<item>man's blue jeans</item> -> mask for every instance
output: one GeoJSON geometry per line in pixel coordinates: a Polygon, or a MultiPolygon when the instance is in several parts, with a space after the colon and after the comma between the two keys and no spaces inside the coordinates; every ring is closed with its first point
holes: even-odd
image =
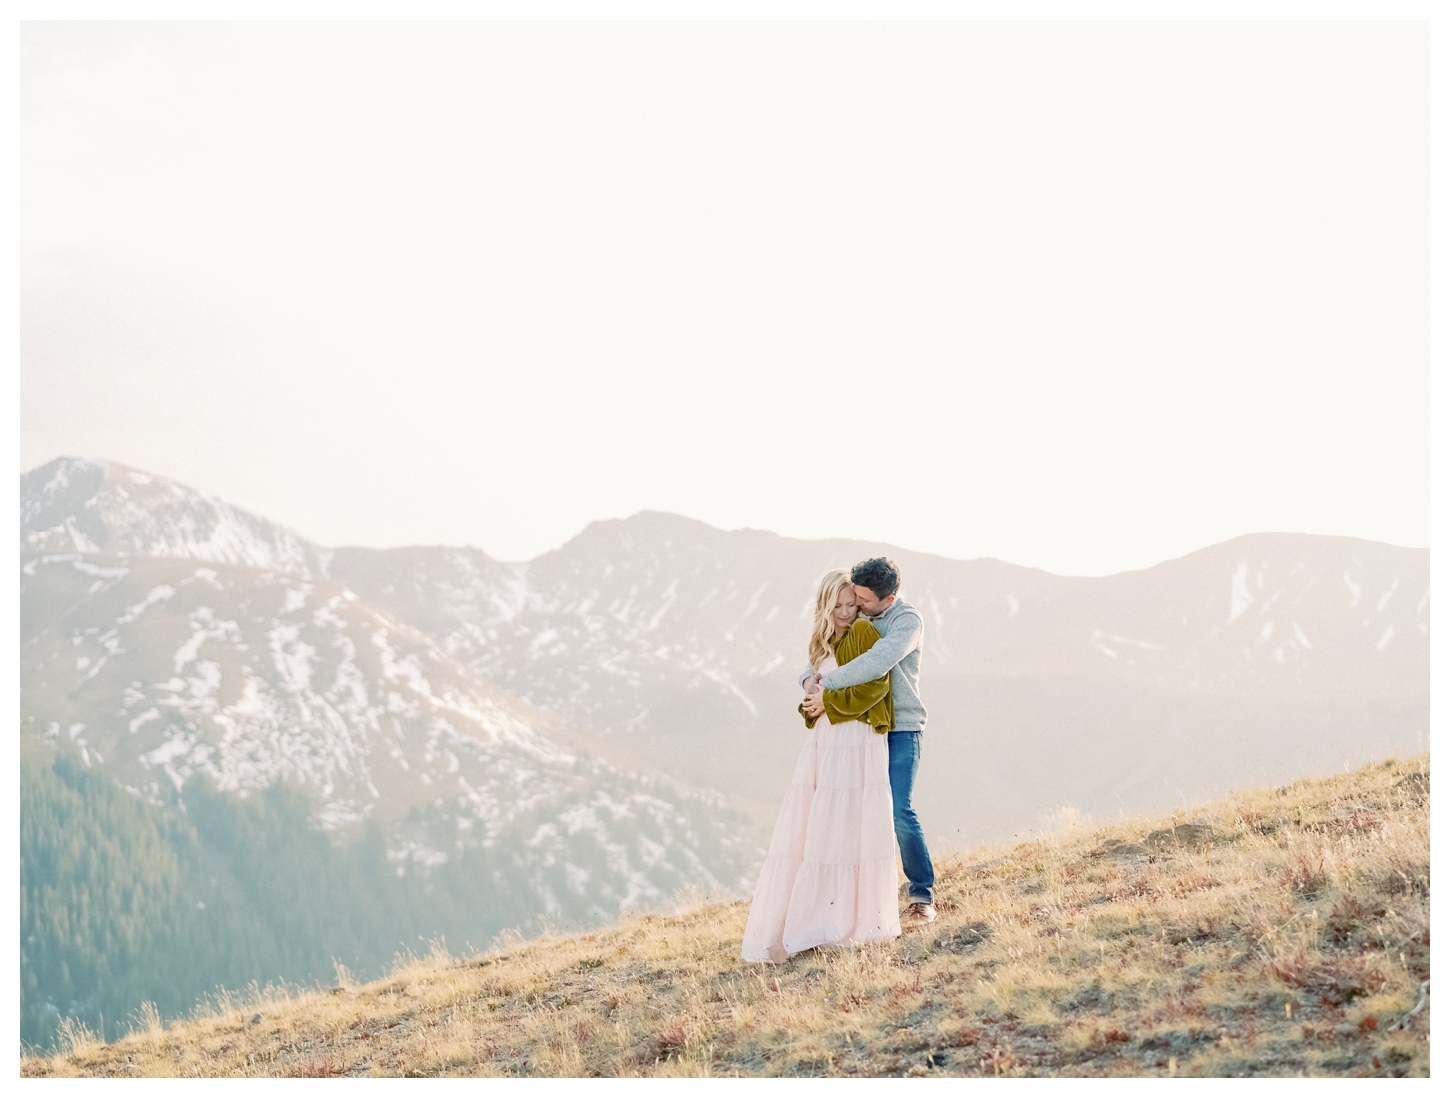
{"type": "Polygon", "coordinates": [[[895,830],[904,872],[908,880],[909,902],[933,903],[934,871],[917,815],[912,805],[911,797],[921,752],[919,731],[893,731],[888,733],[889,777],[893,798],[895,830]]]}

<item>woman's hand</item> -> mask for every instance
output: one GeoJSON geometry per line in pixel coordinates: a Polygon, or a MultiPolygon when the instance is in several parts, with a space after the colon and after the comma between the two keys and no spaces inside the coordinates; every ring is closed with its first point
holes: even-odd
{"type": "Polygon", "coordinates": [[[802,703],[802,707],[808,716],[815,718],[823,715],[825,710],[823,696],[820,692],[818,684],[816,692],[806,694],[802,703]]]}

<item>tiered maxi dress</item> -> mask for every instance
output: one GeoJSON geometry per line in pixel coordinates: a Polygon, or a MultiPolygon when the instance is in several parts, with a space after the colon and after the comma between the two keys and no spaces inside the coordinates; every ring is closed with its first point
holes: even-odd
{"type": "MultiPolygon", "coordinates": [[[[767,857],[757,883],[742,943],[743,960],[785,962],[791,955],[815,947],[848,945],[900,936],[897,865],[886,736],[861,719],[832,724],[823,719],[815,722],[798,758],[791,783],[777,819],[767,857]]],[[[820,670],[838,666],[829,655],[820,670]]]]}

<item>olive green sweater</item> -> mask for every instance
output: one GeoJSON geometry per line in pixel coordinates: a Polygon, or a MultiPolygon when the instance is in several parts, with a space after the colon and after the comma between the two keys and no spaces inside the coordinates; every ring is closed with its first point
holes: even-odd
{"type": "MultiPolygon", "coordinates": [[[[860,685],[822,691],[826,715],[832,725],[860,720],[868,723],[878,734],[885,734],[894,728],[894,711],[889,674],[860,685]]],[[[858,618],[833,645],[838,666],[843,666],[870,649],[881,638],[878,631],[866,618],[858,618]]],[[[798,708],[808,728],[813,728],[816,718],[806,714],[803,702],[798,708]]]]}

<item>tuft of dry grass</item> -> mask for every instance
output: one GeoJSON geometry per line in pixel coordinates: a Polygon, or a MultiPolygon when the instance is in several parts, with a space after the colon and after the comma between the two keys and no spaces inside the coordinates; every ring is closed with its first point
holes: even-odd
{"type": "Polygon", "coordinates": [[[672,914],[646,915],[594,933],[501,943],[482,956],[405,958],[388,978],[357,987],[343,970],[331,990],[257,989],[221,998],[168,1027],[143,1007],[134,1032],[108,1046],[72,1025],[55,1055],[23,1058],[23,1076],[1055,1076],[1428,1076],[1430,1007],[1410,1015],[1430,974],[1428,759],[1424,756],[1282,787],[1235,794],[1186,816],[1120,822],[1098,830],[952,856],[938,864],[939,921],[898,941],[802,954],[781,966],[756,966],[738,959],[746,903],[695,903],[672,914]]]}

